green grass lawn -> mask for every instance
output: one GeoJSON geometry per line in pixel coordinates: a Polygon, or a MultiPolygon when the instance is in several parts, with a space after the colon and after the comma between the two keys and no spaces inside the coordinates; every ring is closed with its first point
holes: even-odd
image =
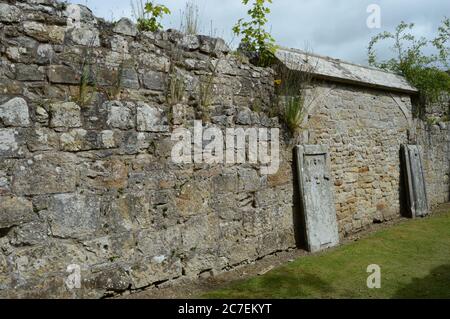
{"type": "Polygon", "coordinates": [[[412,220],[372,234],[366,238],[317,255],[313,255],[301,258],[282,267],[273,270],[267,274],[244,281],[234,283],[224,289],[208,293],[201,297],[208,298],[395,298],[450,298],[450,213],[444,213],[429,218],[412,220]],[[368,289],[366,282],[369,275],[366,271],[369,264],[378,264],[381,268],[381,289],[368,289]]]}

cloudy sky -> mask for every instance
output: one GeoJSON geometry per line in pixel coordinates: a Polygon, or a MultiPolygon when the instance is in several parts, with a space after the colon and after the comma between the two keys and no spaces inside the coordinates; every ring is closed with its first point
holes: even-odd
{"type": "MultiPolygon", "coordinates": [[[[315,53],[334,57],[361,64],[367,64],[367,44],[372,36],[383,30],[392,30],[402,20],[416,23],[415,35],[429,37],[434,35],[438,26],[445,15],[450,16],[450,0],[273,0],[269,26],[278,44],[286,47],[303,48],[308,48],[315,53]],[[371,29],[367,27],[367,18],[371,15],[367,11],[370,4],[378,4],[381,10],[381,29],[371,29]]],[[[232,27],[238,19],[245,16],[247,8],[241,4],[241,0],[195,0],[198,6],[201,23],[201,33],[209,35],[212,33],[229,41],[233,39],[231,31],[232,27]]],[[[110,20],[116,20],[122,16],[132,17],[130,0],[69,0],[69,2],[87,5],[92,9],[97,16],[110,20]]],[[[162,21],[165,28],[179,28],[181,12],[187,0],[160,0],[156,2],[167,5],[171,10],[173,14],[162,21]]],[[[388,54],[388,48],[380,48],[380,56],[388,54]]],[[[239,41],[234,38],[232,46],[237,46],[239,41]]]]}

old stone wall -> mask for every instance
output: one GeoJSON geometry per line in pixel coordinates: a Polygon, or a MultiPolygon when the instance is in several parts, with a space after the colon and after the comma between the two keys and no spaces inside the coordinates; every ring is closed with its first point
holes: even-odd
{"type": "Polygon", "coordinates": [[[448,123],[446,122],[440,122],[436,124],[431,124],[419,121],[417,123],[417,143],[422,146],[423,158],[427,191],[428,202],[430,207],[434,207],[439,204],[444,203],[449,201],[450,187],[449,175],[450,173],[450,152],[450,137],[448,123]]]}
{"type": "Polygon", "coordinates": [[[292,200],[292,179],[289,148],[282,147],[283,165],[276,175],[262,176],[258,165],[209,165],[205,164],[177,165],[171,161],[172,142],[170,132],[178,126],[190,126],[195,118],[223,127],[279,127],[278,119],[267,116],[273,90],[273,71],[257,68],[230,53],[224,41],[201,36],[185,36],[175,31],[156,33],[138,33],[135,26],[125,19],[111,25],[95,18],[87,8],[47,1],[9,1],[0,3],[0,41],[1,45],[0,98],[0,296],[60,296],[97,297],[130,289],[139,289],[172,279],[222,271],[277,251],[294,247],[292,200]],[[71,290],[65,281],[79,265],[83,288],[71,290]]]}
{"type": "Polygon", "coordinates": [[[387,92],[342,85],[334,85],[327,84],[319,86],[310,93],[312,102],[310,106],[303,139],[304,143],[329,145],[331,160],[331,171],[334,177],[336,200],[336,207],[340,233],[345,235],[361,229],[375,222],[381,222],[400,216],[400,145],[408,142],[408,119],[397,103],[396,99],[410,109],[410,100],[408,96],[394,94],[387,92]]]}
{"type": "MultiPolygon", "coordinates": [[[[295,143],[277,116],[274,95],[274,70],[254,67],[242,57],[231,52],[223,40],[200,36],[186,36],[175,31],[152,33],[139,31],[126,18],[112,24],[96,18],[84,6],[68,5],[51,0],[0,1],[0,297],[97,297],[159,285],[165,282],[214,274],[279,251],[297,247],[300,232],[292,155],[295,143]],[[262,175],[258,164],[174,164],[171,158],[172,147],[171,132],[177,128],[193,126],[193,120],[202,120],[205,126],[280,128],[280,169],[274,175],[262,175]],[[81,288],[74,288],[72,280],[80,273],[81,288]]],[[[424,148],[429,198],[432,204],[448,201],[448,131],[444,125],[428,128],[412,122],[410,97],[404,94],[333,83],[320,83],[311,95],[319,97],[308,103],[301,143],[328,145],[330,150],[340,237],[356,232],[373,223],[399,217],[401,209],[400,172],[400,145],[411,139],[411,130],[418,125],[417,139],[424,148]]]]}

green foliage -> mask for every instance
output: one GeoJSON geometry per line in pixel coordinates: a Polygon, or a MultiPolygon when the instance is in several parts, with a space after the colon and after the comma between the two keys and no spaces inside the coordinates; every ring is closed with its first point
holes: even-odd
{"type": "MultiPolygon", "coordinates": [[[[274,54],[276,50],[275,40],[269,32],[265,28],[268,21],[267,15],[272,11],[267,7],[267,3],[272,3],[272,0],[254,0],[253,7],[247,11],[250,19],[249,21],[239,20],[233,28],[233,32],[238,36],[243,36],[242,43],[244,45],[245,49],[251,52],[256,52],[258,55],[258,64],[264,66],[270,64],[273,59],[274,54]]],[[[244,5],[248,5],[250,0],[242,0],[244,5]]]]}
{"type": "Polygon", "coordinates": [[[80,81],[78,87],[78,95],[71,98],[76,103],[81,107],[85,107],[91,103],[97,91],[97,85],[96,81],[97,77],[95,67],[95,59],[93,55],[93,38],[87,47],[83,49],[82,58],[82,62],[80,66],[80,81]]]}
{"type": "Polygon", "coordinates": [[[306,91],[312,86],[315,67],[311,63],[309,53],[306,53],[306,57],[301,64],[295,59],[290,56],[287,56],[284,64],[281,64],[274,66],[277,76],[275,83],[276,92],[278,97],[278,107],[284,121],[291,133],[295,135],[297,133],[301,130],[301,124],[303,120],[305,107],[309,107],[310,103],[313,103],[315,99],[313,92],[309,92],[310,98],[306,103],[306,91]],[[293,69],[284,67],[284,65],[296,65],[293,69]]]}
{"type": "Polygon", "coordinates": [[[199,108],[200,114],[203,120],[207,120],[209,116],[208,111],[210,107],[213,103],[214,97],[214,81],[216,80],[218,67],[221,61],[219,58],[216,62],[210,61],[211,65],[210,66],[211,72],[208,74],[199,78],[198,91],[198,96],[199,108]]]}
{"type": "Polygon", "coordinates": [[[163,27],[160,21],[164,15],[172,14],[171,12],[166,6],[158,4],[148,1],[143,6],[142,1],[137,3],[137,9],[132,2],[134,14],[137,18],[137,26],[140,31],[148,31],[155,32],[161,30],[163,27]]]}
{"type": "Polygon", "coordinates": [[[186,87],[184,79],[177,71],[175,66],[176,60],[171,60],[169,74],[169,80],[167,94],[166,99],[168,104],[172,106],[179,103],[183,101],[184,96],[186,87]]]}
{"type": "Polygon", "coordinates": [[[285,106],[284,117],[285,122],[289,129],[292,133],[296,133],[300,128],[303,117],[304,101],[303,97],[299,95],[295,96],[284,96],[284,102],[285,106]]]}
{"type": "Polygon", "coordinates": [[[409,24],[402,22],[397,26],[394,32],[382,32],[371,39],[368,49],[368,56],[369,64],[376,67],[401,74],[413,85],[419,90],[422,104],[421,115],[424,111],[423,106],[438,101],[443,92],[450,92],[450,75],[444,70],[449,64],[450,51],[447,44],[450,37],[450,19],[446,18],[438,30],[438,34],[436,38],[431,40],[424,38],[417,38],[410,32],[414,27],[413,23],[409,24]],[[383,41],[392,41],[394,46],[390,47],[394,54],[392,58],[382,61],[378,61],[375,50],[375,45],[383,41]],[[424,51],[432,46],[437,53],[425,55],[424,51]]]}
{"type": "Polygon", "coordinates": [[[450,37],[450,20],[449,18],[445,18],[442,23],[440,27],[438,29],[438,35],[433,41],[433,45],[438,49],[439,53],[439,57],[441,61],[443,61],[444,65],[448,68],[450,68],[447,58],[450,56],[450,47],[448,44],[450,37]]]}
{"type": "Polygon", "coordinates": [[[92,75],[91,66],[89,65],[84,65],[82,69],[79,86],[79,92],[78,96],[75,100],[78,105],[82,107],[86,106],[86,105],[90,104],[94,96],[94,92],[96,91],[96,86],[95,81],[92,80],[92,75]]]}

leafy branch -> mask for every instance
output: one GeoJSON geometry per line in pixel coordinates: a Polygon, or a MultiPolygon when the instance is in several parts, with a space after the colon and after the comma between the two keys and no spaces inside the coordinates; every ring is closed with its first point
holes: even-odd
{"type": "Polygon", "coordinates": [[[161,30],[163,27],[161,23],[161,18],[165,15],[171,14],[171,12],[166,6],[147,1],[144,5],[141,1],[137,3],[138,7],[137,10],[132,2],[133,13],[137,18],[137,26],[140,31],[146,31],[155,32],[161,30]]]}
{"type": "MultiPolygon", "coordinates": [[[[248,10],[249,21],[245,21],[241,18],[233,28],[233,32],[238,36],[243,35],[242,43],[245,49],[250,52],[256,52],[258,56],[258,64],[264,66],[270,64],[276,50],[275,40],[269,32],[264,28],[268,22],[267,14],[270,14],[271,10],[266,4],[271,4],[273,0],[254,0],[252,8],[248,10]]],[[[242,0],[243,5],[248,5],[250,0],[242,0]]]]}
{"type": "Polygon", "coordinates": [[[402,21],[396,28],[394,32],[383,32],[373,37],[369,43],[368,50],[368,61],[370,65],[389,71],[403,75],[407,80],[419,90],[420,94],[421,107],[417,115],[424,115],[426,105],[433,103],[438,102],[444,92],[450,92],[450,76],[445,69],[449,64],[450,51],[447,43],[450,38],[450,19],[445,18],[438,30],[438,34],[436,38],[429,40],[423,37],[419,38],[415,37],[411,32],[415,25],[412,23],[406,23],[402,21]],[[379,61],[376,54],[375,45],[385,41],[393,42],[391,49],[394,55],[390,59],[379,61]],[[437,53],[433,54],[427,54],[423,52],[431,47],[433,47],[437,53]]]}

